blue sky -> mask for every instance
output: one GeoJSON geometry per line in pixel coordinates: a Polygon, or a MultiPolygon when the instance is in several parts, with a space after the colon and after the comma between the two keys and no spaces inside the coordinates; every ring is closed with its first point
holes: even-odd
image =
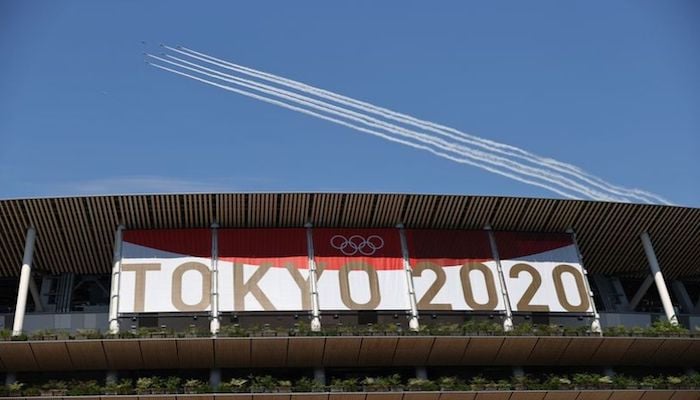
{"type": "Polygon", "coordinates": [[[185,45],[219,57],[298,80],[574,164],[613,183],[655,192],[679,204],[700,206],[700,3],[696,1],[580,1],[416,2],[408,1],[299,2],[61,1],[4,1],[0,1],[0,197],[192,191],[342,191],[442,193],[559,197],[547,191],[303,115],[278,108],[149,68],[143,61],[143,51],[158,51],[158,43],[185,45]]]}

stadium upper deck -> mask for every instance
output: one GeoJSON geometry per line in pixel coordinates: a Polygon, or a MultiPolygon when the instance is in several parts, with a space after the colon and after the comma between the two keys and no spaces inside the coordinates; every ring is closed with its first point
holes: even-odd
{"type": "Polygon", "coordinates": [[[442,195],[334,193],[248,193],[244,194],[167,194],[15,199],[0,201],[0,276],[18,276],[20,271],[26,231],[31,226],[35,226],[38,237],[34,259],[34,269],[51,273],[72,272],[80,274],[110,273],[114,231],[120,223],[128,229],[205,228],[216,222],[222,227],[303,227],[307,222],[319,227],[392,227],[401,222],[408,228],[461,229],[481,229],[488,224],[496,230],[543,232],[563,232],[570,228],[575,231],[586,268],[593,274],[645,276],[649,269],[640,237],[643,232],[648,232],[663,272],[667,279],[700,277],[700,208],[528,198],[442,195]]]}

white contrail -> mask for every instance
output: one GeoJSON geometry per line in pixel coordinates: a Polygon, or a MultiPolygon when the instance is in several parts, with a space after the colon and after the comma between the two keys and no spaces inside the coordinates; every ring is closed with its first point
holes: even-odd
{"type": "Polygon", "coordinates": [[[254,77],[283,85],[340,103],[402,123],[419,127],[454,139],[481,147],[491,151],[522,159],[536,164],[554,169],[562,173],[570,175],[589,184],[612,193],[648,202],[652,199],[663,203],[670,204],[667,200],[654,194],[636,189],[630,189],[613,185],[599,178],[589,174],[575,166],[548,158],[544,158],[516,147],[471,135],[452,128],[415,118],[411,116],[399,113],[364,102],[321,89],[299,82],[236,64],[186,48],[175,48],[168,46],[163,46],[168,49],[199,60],[254,77]]]}
{"type": "Polygon", "coordinates": [[[399,113],[322,89],[299,82],[236,64],[186,48],[180,47],[184,52],[168,46],[164,47],[176,51],[194,58],[198,58],[188,52],[210,59],[205,61],[212,64],[212,60],[226,64],[236,71],[254,76],[304,91],[311,92],[318,96],[344,103],[384,117],[423,128],[443,135],[448,134],[447,131],[466,140],[478,142],[473,144],[483,147],[488,147],[489,150],[516,157],[544,166],[560,169],[560,172],[571,174],[586,182],[602,189],[618,194],[635,198],[647,202],[651,199],[671,205],[669,201],[655,194],[637,189],[630,189],[614,185],[584,171],[576,166],[548,158],[544,158],[516,147],[471,135],[449,127],[418,119],[411,116],[399,113]]]}
{"type": "Polygon", "coordinates": [[[536,186],[549,190],[564,197],[572,199],[578,199],[571,194],[552,186],[503,171],[469,160],[461,158],[457,158],[445,153],[436,150],[430,147],[405,140],[396,138],[370,129],[365,128],[331,117],[324,115],[299,107],[294,106],[281,101],[272,99],[243,90],[216,83],[199,77],[154,63],[148,62],[152,66],[172,73],[190,78],[200,82],[262,101],[271,104],[309,115],[379,137],[392,142],[403,144],[416,149],[424,150],[443,158],[459,163],[471,165],[518,181],[524,183],[536,186]]]}
{"type": "Polygon", "coordinates": [[[448,143],[441,139],[409,130],[360,114],[321,101],[256,82],[236,77],[173,57],[172,58],[197,67],[193,68],[155,56],[148,55],[153,58],[166,63],[217,79],[275,96],[345,118],[376,128],[382,129],[399,135],[431,144],[444,150],[456,153],[462,156],[483,161],[499,167],[506,168],[514,172],[541,179],[590,197],[614,201],[625,201],[626,199],[611,197],[603,193],[591,190],[577,183],[557,174],[553,175],[547,171],[528,167],[500,157],[448,143]],[[213,74],[200,70],[202,69],[215,73],[213,74]]]}
{"type": "Polygon", "coordinates": [[[555,173],[522,165],[512,161],[487,153],[446,142],[440,139],[396,126],[366,115],[357,113],[325,102],[264,84],[230,75],[169,55],[167,57],[195,67],[192,68],[151,55],[152,58],[214,78],[273,95],[346,118],[352,119],[358,122],[402,135],[408,135],[416,139],[433,144],[446,150],[456,152],[472,158],[477,158],[512,170],[520,173],[546,180],[552,183],[562,186],[593,198],[601,198],[614,201],[627,201],[623,198],[610,197],[606,194],[592,191],[576,182],[555,173]],[[216,75],[206,73],[201,70],[209,71],[216,75]],[[542,177],[543,173],[547,178],[542,177]]]}

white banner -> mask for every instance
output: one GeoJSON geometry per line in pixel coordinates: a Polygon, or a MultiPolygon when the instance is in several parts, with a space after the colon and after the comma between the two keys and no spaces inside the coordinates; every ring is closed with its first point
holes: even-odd
{"type": "Polygon", "coordinates": [[[296,268],[292,265],[281,267],[272,264],[254,265],[219,261],[219,289],[220,301],[219,305],[221,311],[295,311],[310,310],[311,291],[309,285],[309,270],[296,268]]]}
{"type": "Polygon", "coordinates": [[[582,268],[578,258],[578,252],[569,234],[544,234],[496,232],[496,240],[499,249],[506,287],[511,305],[513,311],[538,312],[567,312],[588,313],[592,312],[592,305],[582,268]]]}

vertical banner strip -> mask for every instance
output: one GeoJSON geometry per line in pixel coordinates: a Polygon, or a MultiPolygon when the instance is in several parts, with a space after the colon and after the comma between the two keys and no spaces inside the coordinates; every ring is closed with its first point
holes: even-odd
{"type": "Polygon", "coordinates": [[[307,245],[310,288],[310,293],[312,305],[312,313],[311,330],[317,332],[321,330],[320,313],[317,280],[318,279],[316,265],[314,257],[313,234],[313,230],[312,225],[309,223],[305,225],[306,231],[307,245]]]}
{"type": "Polygon", "coordinates": [[[211,258],[211,315],[210,330],[213,335],[217,334],[220,328],[219,294],[218,258],[218,224],[214,222],[211,226],[212,243],[211,258]]]}

